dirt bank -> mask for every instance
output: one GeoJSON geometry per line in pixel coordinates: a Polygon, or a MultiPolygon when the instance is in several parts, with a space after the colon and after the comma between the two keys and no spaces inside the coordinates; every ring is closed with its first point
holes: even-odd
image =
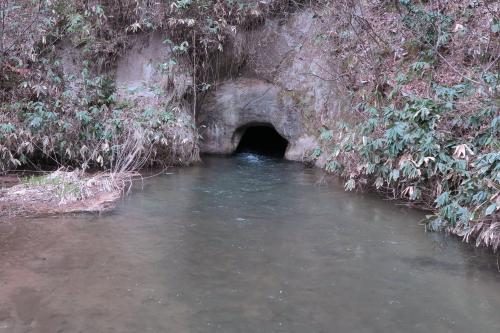
{"type": "Polygon", "coordinates": [[[132,178],[137,174],[128,172],[120,173],[110,173],[86,174],[78,170],[70,172],[62,170],[58,170],[47,175],[39,176],[33,176],[25,178],[6,177],[2,183],[13,185],[0,190],[0,219],[17,216],[34,216],[81,212],[103,212],[113,209],[117,200],[128,191],[132,178]]]}

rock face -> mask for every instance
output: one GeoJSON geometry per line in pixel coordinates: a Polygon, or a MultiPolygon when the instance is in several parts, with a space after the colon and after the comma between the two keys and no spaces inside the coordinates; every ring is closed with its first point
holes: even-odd
{"type": "MultiPolygon", "coordinates": [[[[246,127],[258,124],[272,125],[279,134],[290,142],[284,158],[291,160],[301,160],[310,155],[318,145],[315,139],[325,119],[332,119],[341,108],[342,104],[334,78],[337,69],[334,63],[330,63],[323,43],[314,43],[315,38],[328,30],[328,21],[317,19],[314,12],[305,10],[294,14],[285,20],[281,19],[272,19],[251,30],[239,31],[227,45],[225,53],[217,68],[239,68],[238,77],[229,71],[222,82],[218,82],[215,89],[201,102],[197,120],[202,138],[200,148],[202,152],[209,153],[229,154],[234,152],[246,127]]],[[[317,161],[321,164],[325,161],[317,161]]]]}
{"type": "Polygon", "coordinates": [[[153,97],[154,85],[161,85],[163,80],[162,74],[157,68],[170,57],[170,51],[163,45],[160,33],[153,33],[149,35],[139,36],[135,38],[125,55],[118,60],[116,71],[116,85],[118,90],[123,93],[127,93],[145,97],[153,97]]]}
{"type": "Polygon", "coordinates": [[[246,128],[255,125],[271,125],[283,137],[289,142],[286,158],[297,159],[301,156],[294,156],[294,149],[303,131],[300,120],[297,113],[292,111],[289,99],[279,87],[258,79],[241,78],[236,80],[231,80],[223,84],[212,94],[206,100],[203,105],[203,111],[198,120],[201,127],[202,140],[200,148],[202,152],[211,153],[230,154],[235,151],[246,128]]]}
{"type": "Polygon", "coordinates": [[[164,35],[160,32],[154,32],[146,34],[140,34],[130,41],[130,45],[126,53],[121,57],[117,63],[115,74],[116,86],[119,93],[128,97],[133,96],[137,98],[176,98],[180,98],[185,94],[192,89],[192,78],[189,71],[185,69],[191,66],[182,63],[177,66],[170,66],[169,63],[172,59],[171,49],[163,43],[164,35]],[[157,96],[162,93],[164,96],[157,96]]]}

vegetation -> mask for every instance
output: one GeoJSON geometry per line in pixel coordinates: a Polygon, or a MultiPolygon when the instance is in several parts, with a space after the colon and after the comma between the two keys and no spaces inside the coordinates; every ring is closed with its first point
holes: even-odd
{"type": "Polygon", "coordinates": [[[34,216],[75,212],[103,212],[111,209],[124,192],[129,191],[131,180],[136,174],[131,172],[111,173],[105,172],[88,175],[79,170],[71,171],[71,172],[61,169],[52,173],[24,178],[20,184],[4,189],[0,189],[0,218],[16,216],[34,216]]]}
{"type": "MultiPolygon", "coordinates": [[[[340,174],[347,178],[345,185],[346,191],[371,186],[392,197],[432,211],[427,223],[428,228],[434,230],[445,229],[496,249],[500,246],[500,138],[499,89],[500,79],[498,57],[500,52],[498,7],[488,2],[476,2],[465,5],[458,1],[420,3],[416,1],[402,0],[398,2],[386,2],[382,9],[368,6],[364,8],[363,28],[350,35],[341,51],[341,56],[350,61],[351,76],[345,80],[353,103],[344,120],[323,128],[320,137],[323,146],[316,151],[316,155],[327,154],[326,170],[340,174]],[[368,82],[362,75],[372,75],[371,85],[349,89],[349,82],[368,82]],[[356,58],[353,51],[364,55],[356,58]]],[[[346,20],[360,19],[349,7],[342,14],[345,22],[337,27],[341,32],[347,25],[346,20]]]]}

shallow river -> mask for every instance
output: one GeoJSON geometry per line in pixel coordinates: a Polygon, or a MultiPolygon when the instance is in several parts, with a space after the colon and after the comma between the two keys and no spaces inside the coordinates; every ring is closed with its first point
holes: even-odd
{"type": "Polygon", "coordinates": [[[305,169],[298,164],[241,154],[234,158],[208,158],[203,165],[174,171],[170,174],[145,180],[143,187],[136,188],[113,213],[101,216],[84,215],[9,221],[0,225],[0,332],[87,332],[91,333],[110,332],[301,332],[500,332],[500,277],[495,256],[475,250],[451,237],[425,232],[419,222],[424,215],[420,212],[403,208],[372,195],[343,192],[342,184],[314,169],[305,169]]]}

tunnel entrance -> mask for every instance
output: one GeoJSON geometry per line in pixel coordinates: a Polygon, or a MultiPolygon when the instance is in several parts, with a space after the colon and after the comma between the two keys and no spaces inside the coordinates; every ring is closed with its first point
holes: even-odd
{"type": "Polygon", "coordinates": [[[284,138],[270,125],[255,125],[246,127],[244,130],[235,153],[240,153],[244,152],[283,158],[285,154],[288,145],[288,141],[284,138]]]}

